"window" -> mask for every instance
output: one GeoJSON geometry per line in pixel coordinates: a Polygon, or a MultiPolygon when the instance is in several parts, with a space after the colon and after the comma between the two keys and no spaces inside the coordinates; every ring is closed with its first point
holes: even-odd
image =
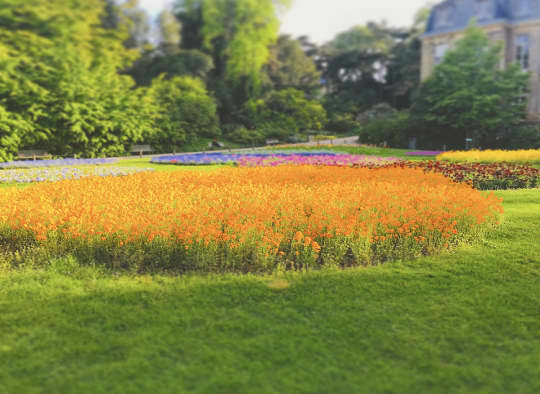
{"type": "Polygon", "coordinates": [[[516,12],[517,16],[522,16],[526,15],[530,13],[531,4],[530,0],[519,0],[517,1],[517,5],[516,12]]]}
{"type": "Polygon", "coordinates": [[[491,5],[491,0],[476,0],[475,6],[476,16],[479,20],[488,19],[492,16],[491,5]]]}
{"type": "Polygon", "coordinates": [[[523,70],[528,70],[529,66],[529,35],[518,35],[515,40],[516,60],[521,66],[523,70]]]}
{"type": "Polygon", "coordinates": [[[454,8],[450,5],[446,5],[441,7],[436,11],[436,16],[435,21],[436,27],[440,28],[441,27],[446,27],[451,25],[452,23],[453,14],[454,8]]]}
{"type": "Polygon", "coordinates": [[[434,59],[435,65],[437,65],[441,63],[445,55],[449,48],[449,44],[445,43],[443,44],[439,44],[435,46],[434,55],[434,59]]]}

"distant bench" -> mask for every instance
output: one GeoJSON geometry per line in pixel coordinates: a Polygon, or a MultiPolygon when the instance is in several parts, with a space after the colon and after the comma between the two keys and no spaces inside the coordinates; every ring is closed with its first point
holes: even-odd
{"type": "Polygon", "coordinates": [[[275,145],[279,144],[280,141],[276,139],[267,139],[266,141],[266,145],[275,145]]]}
{"type": "Polygon", "coordinates": [[[135,153],[140,155],[138,156],[142,156],[144,154],[148,153],[152,153],[154,152],[151,146],[149,145],[135,145],[131,147],[130,153],[135,153]]]}
{"type": "Polygon", "coordinates": [[[52,155],[47,152],[48,151],[42,150],[20,150],[16,158],[20,160],[23,160],[34,159],[32,160],[52,158],[52,155]]]}

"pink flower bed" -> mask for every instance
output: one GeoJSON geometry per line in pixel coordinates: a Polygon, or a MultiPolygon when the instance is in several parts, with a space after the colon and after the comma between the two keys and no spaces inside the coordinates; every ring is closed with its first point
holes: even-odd
{"type": "Polygon", "coordinates": [[[362,155],[357,155],[343,154],[330,156],[326,155],[300,156],[295,154],[286,156],[280,155],[261,157],[241,157],[237,159],[238,166],[247,166],[251,167],[260,166],[298,165],[310,165],[333,166],[354,166],[377,167],[392,164],[400,161],[399,159],[391,157],[382,157],[362,155]]]}

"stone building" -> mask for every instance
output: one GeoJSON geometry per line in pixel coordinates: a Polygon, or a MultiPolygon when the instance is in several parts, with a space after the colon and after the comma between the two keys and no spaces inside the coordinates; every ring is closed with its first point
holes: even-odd
{"type": "Polygon", "coordinates": [[[432,72],[435,66],[442,61],[446,51],[451,48],[457,38],[458,40],[472,20],[487,33],[488,37],[493,40],[502,41],[504,45],[504,55],[501,59],[501,67],[505,67],[513,62],[517,62],[524,69],[531,73],[530,88],[531,92],[528,102],[528,112],[531,119],[540,120],[540,0],[446,0],[434,6],[431,13],[425,33],[422,38],[421,79],[426,79],[432,72]]]}

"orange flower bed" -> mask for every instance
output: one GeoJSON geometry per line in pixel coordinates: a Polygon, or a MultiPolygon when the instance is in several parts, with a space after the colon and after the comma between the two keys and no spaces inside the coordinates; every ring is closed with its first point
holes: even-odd
{"type": "Polygon", "coordinates": [[[139,263],[163,265],[171,268],[250,271],[272,269],[279,265],[294,268],[335,264],[368,264],[432,253],[479,233],[497,220],[502,208],[500,198],[471,189],[468,185],[455,183],[439,174],[424,174],[422,170],[404,168],[360,169],[329,167],[293,166],[274,168],[229,168],[208,172],[143,173],[121,178],[94,178],[37,185],[22,189],[0,189],[0,236],[6,242],[25,241],[50,248],[128,264],[137,253],[142,255],[139,263]]]}

